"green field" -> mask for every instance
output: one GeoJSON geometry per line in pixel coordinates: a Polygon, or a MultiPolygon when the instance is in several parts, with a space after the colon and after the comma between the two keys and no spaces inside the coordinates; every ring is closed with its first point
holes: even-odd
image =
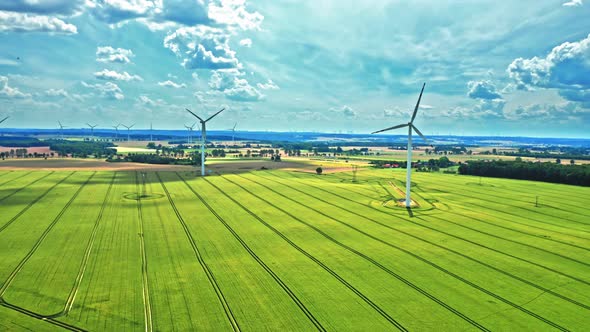
{"type": "Polygon", "coordinates": [[[110,172],[0,172],[0,330],[98,330],[102,331],[279,330],[379,331],[384,330],[502,330],[509,331],[588,330],[590,319],[590,188],[524,181],[493,179],[435,173],[414,173],[413,197],[420,206],[410,211],[395,204],[403,195],[405,171],[362,169],[353,184],[351,172],[325,175],[280,171],[264,171],[199,178],[188,172],[110,172]]]}

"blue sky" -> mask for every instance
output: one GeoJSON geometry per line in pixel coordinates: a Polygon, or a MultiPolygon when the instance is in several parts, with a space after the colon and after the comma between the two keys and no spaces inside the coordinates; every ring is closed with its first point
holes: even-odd
{"type": "Polygon", "coordinates": [[[58,120],[71,127],[82,127],[87,121],[105,128],[120,122],[146,128],[152,121],[155,128],[173,129],[195,121],[182,110],[186,107],[205,115],[225,106],[229,109],[208,126],[212,129],[229,129],[236,121],[240,130],[316,131],[365,133],[407,121],[423,82],[427,83],[416,125],[426,134],[541,136],[590,138],[590,0],[487,1],[409,1],[189,0],[17,0],[0,2],[0,116],[12,116],[1,126],[55,128],[58,120]]]}

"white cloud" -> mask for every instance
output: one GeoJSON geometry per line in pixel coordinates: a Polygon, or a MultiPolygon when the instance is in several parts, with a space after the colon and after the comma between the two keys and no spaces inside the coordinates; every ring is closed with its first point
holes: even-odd
{"type": "Polygon", "coordinates": [[[515,81],[517,88],[524,90],[534,89],[535,87],[544,88],[554,88],[559,89],[562,96],[573,101],[590,92],[590,34],[583,40],[576,42],[566,42],[553,48],[551,52],[545,57],[534,57],[529,59],[519,58],[514,60],[507,69],[509,76],[515,81]]]}
{"type": "Polygon", "coordinates": [[[520,105],[513,109],[508,109],[504,110],[504,115],[507,119],[516,120],[522,120],[524,119],[529,120],[533,119],[542,121],[551,120],[560,121],[558,120],[569,119],[573,120],[578,117],[583,116],[590,117],[590,110],[581,108],[578,104],[569,102],[565,103],[557,104],[533,104],[525,106],[520,105]]]}
{"type": "Polygon", "coordinates": [[[347,105],[344,105],[340,108],[330,108],[329,110],[332,112],[341,114],[347,117],[355,117],[358,115],[356,111],[354,111],[351,107],[347,105]]]}
{"type": "Polygon", "coordinates": [[[183,27],[166,36],[164,42],[164,46],[168,48],[183,59],[182,64],[186,69],[210,69],[215,70],[220,69],[239,68],[239,62],[235,55],[235,51],[231,50],[229,43],[229,34],[221,29],[204,26],[197,26],[195,27],[183,27]]]}
{"type": "Polygon", "coordinates": [[[496,87],[491,81],[487,80],[480,81],[469,81],[468,84],[469,91],[468,92],[468,97],[476,99],[485,99],[489,100],[494,99],[501,99],[502,97],[498,92],[496,87]]]}
{"type": "Polygon", "coordinates": [[[9,86],[8,83],[8,77],[4,76],[0,76],[0,84],[2,87],[0,90],[0,98],[13,99],[19,99],[28,98],[32,96],[30,94],[21,92],[18,88],[14,88],[9,86]]]}
{"type": "Polygon", "coordinates": [[[104,84],[89,84],[82,81],[81,83],[84,87],[94,89],[101,96],[108,99],[120,100],[125,99],[121,89],[119,88],[117,84],[111,82],[107,82],[104,84]]]}
{"type": "Polygon", "coordinates": [[[280,89],[278,85],[277,85],[270,79],[265,83],[259,83],[258,82],[257,87],[263,90],[276,90],[280,89]]]}
{"type": "Polygon", "coordinates": [[[0,2],[0,10],[7,11],[28,13],[45,14],[72,15],[78,13],[82,8],[85,0],[52,0],[48,1],[30,0],[9,0],[0,2]]]}
{"type": "Polygon", "coordinates": [[[43,32],[67,34],[77,34],[77,28],[75,25],[67,23],[58,18],[54,17],[28,14],[0,11],[0,31],[23,32],[43,32]]]}
{"type": "Polygon", "coordinates": [[[239,41],[239,45],[242,46],[250,48],[252,45],[252,40],[250,38],[246,38],[244,39],[243,39],[239,41]]]}
{"type": "Polygon", "coordinates": [[[260,29],[260,26],[264,18],[264,16],[258,12],[248,12],[245,7],[245,0],[221,0],[216,3],[213,1],[209,3],[208,12],[209,18],[219,23],[227,25],[231,28],[238,27],[243,30],[249,30],[260,29]]]}
{"type": "Polygon", "coordinates": [[[132,19],[149,16],[151,12],[156,6],[157,1],[145,0],[88,0],[86,3],[89,10],[94,16],[103,21],[112,24],[132,19]]]}
{"type": "Polygon", "coordinates": [[[244,74],[236,70],[218,70],[213,72],[209,82],[210,88],[222,92],[229,99],[239,101],[259,101],[266,97],[262,94],[256,88],[252,87],[246,79],[240,78],[244,74]]]}
{"type": "Polygon", "coordinates": [[[583,5],[583,1],[581,0],[572,0],[562,4],[562,6],[570,7],[574,7],[581,6],[583,5]]]}
{"type": "Polygon", "coordinates": [[[183,83],[179,84],[174,82],[170,80],[166,80],[168,81],[158,82],[158,84],[159,86],[175,88],[177,89],[180,88],[185,88],[186,86],[187,85],[183,83]]]}
{"type": "Polygon", "coordinates": [[[130,75],[129,73],[125,72],[120,73],[115,71],[107,70],[109,69],[105,69],[99,72],[95,72],[94,75],[97,79],[105,80],[122,81],[141,81],[143,80],[140,76],[136,75],[130,75]]]}
{"type": "MultiPolygon", "coordinates": [[[[61,98],[66,99],[72,101],[82,101],[84,100],[84,96],[77,94],[71,94],[66,91],[67,90],[61,89],[53,89],[53,88],[45,91],[42,95],[46,97],[53,98],[61,98]]],[[[40,94],[36,94],[37,97],[40,94]]]]}
{"type": "Polygon", "coordinates": [[[134,56],[133,52],[131,50],[120,48],[114,48],[110,46],[104,46],[102,47],[97,47],[96,56],[96,61],[103,62],[123,63],[127,63],[131,62],[130,58],[134,56]]]}

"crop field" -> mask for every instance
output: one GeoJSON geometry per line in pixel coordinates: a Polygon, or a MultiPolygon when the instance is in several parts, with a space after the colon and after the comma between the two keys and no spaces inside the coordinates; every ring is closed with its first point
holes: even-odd
{"type": "Polygon", "coordinates": [[[321,175],[300,172],[274,170],[196,177],[195,172],[147,171],[0,171],[0,331],[90,330],[111,331],[263,330],[378,331],[388,330],[587,331],[590,320],[590,188],[524,181],[472,177],[437,173],[414,173],[412,197],[419,206],[409,211],[396,204],[404,195],[405,171],[361,169],[353,184],[351,171],[321,175]]]}

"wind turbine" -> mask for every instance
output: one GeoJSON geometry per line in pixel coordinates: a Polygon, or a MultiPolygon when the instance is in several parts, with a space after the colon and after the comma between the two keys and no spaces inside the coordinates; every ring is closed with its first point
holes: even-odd
{"type": "Polygon", "coordinates": [[[232,145],[235,145],[235,130],[237,125],[237,121],[234,126],[233,127],[233,128],[227,129],[232,131],[232,145]]]}
{"type": "Polygon", "coordinates": [[[374,134],[399,128],[408,127],[407,159],[407,163],[406,192],[406,198],[405,202],[406,208],[410,208],[411,204],[410,192],[411,190],[411,178],[412,156],[412,131],[414,130],[424,141],[428,142],[428,141],[413,123],[417,113],[424,89],[426,83],[424,83],[414,110],[410,121],[406,124],[402,124],[391,127],[373,132],[372,134],[374,134]]]}
{"type": "Polygon", "coordinates": [[[115,126],[111,126],[116,130],[116,139],[118,139],[118,129],[121,125],[120,123],[115,126]]]}
{"type": "Polygon", "coordinates": [[[222,109],[211,116],[205,120],[204,120],[200,117],[188,109],[185,110],[197,118],[198,118],[201,124],[201,139],[202,143],[201,148],[201,175],[205,177],[205,156],[206,134],[206,122],[207,122],[216,116],[223,111],[226,108],[222,108],[222,109]]]}
{"type": "Polygon", "coordinates": [[[94,128],[98,125],[94,124],[96,125],[92,125],[88,123],[86,123],[91,129],[91,139],[95,138],[94,137],[93,134],[94,128]]]}
{"type": "Polygon", "coordinates": [[[0,125],[2,123],[10,117],[8,116],[6,116],[6,117],[1,120],[0,121],[0,125]]]}
{"type": "Polygon", "coordinates": [[[153,129],[152,122],[150,122],[150,142],[153,142],[153,129]]]}
{"type": "Polygon", "coordinates": [[[196,125],[196,123],[195,123],[191,126],[184,125],[185,127],[188,131],[188,138],[187,143],[189,146],[192,142],[191,137],[192,139],[192,132],[193,130],[196,125]]]}
{"type": "Polygon", "coordinates": [[[63,129],[67,127],[63,125],[62,125],[60,121],[58,121],[58,122],[60,129],[60,137],[63,141],[63,129]]]}
{"type": "Polygon", "coordinates": [[[130,130],[135,124],[130,125],[132,126],[127,126],[123,124],[120,124],[124,127],[127,128],[128,138],[128,143],[130,140],[130,130]]]}

